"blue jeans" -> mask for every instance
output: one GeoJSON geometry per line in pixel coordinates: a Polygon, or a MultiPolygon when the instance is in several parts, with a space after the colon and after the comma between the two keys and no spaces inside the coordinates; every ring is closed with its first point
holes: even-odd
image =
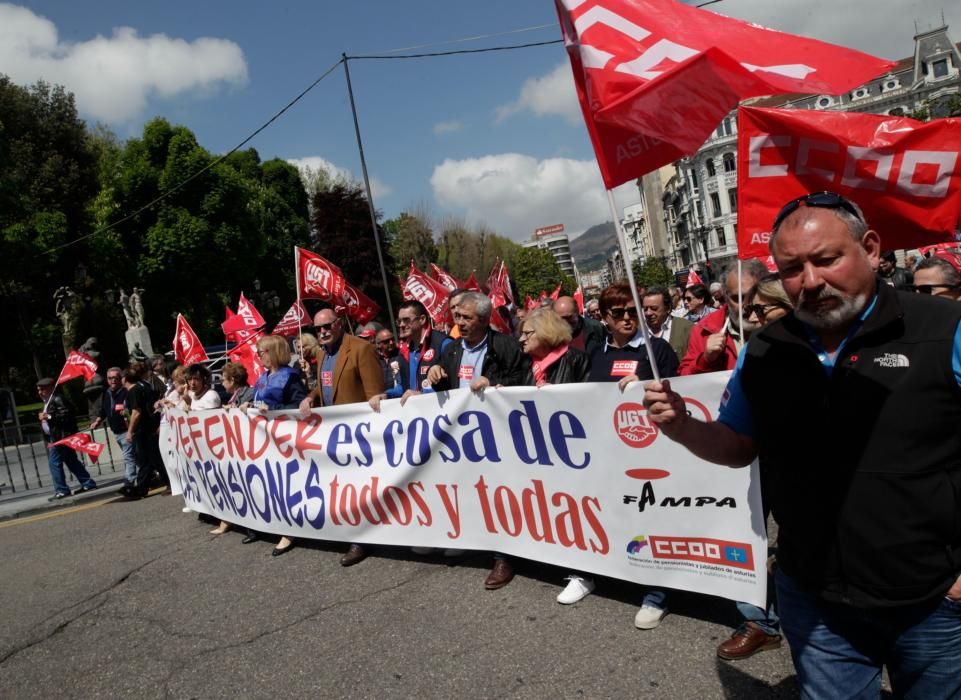
{"type": "Polygon", "coordinates": [[[667,592],[664,590],[650,588],[646,593],[643,599],[642,606],[646,605],[647,606],[662,610],[666,609],[667,592]]]}
{"type": "Polygon", "coordinates": [[[133,443],[128,440],[125,432],[123,433],[115,433],[116,440],[122,451],[124,460],[125,474],[125,482],[132,485],[136,480],[137,468],[133,443]]]}
{"type": "Polygon", "coordinates": [[[71,491],[67,485],[63,468],[65,464],[83,488],[95,488],[96,484],[74,451],[66,446],[61,445],[48,448],[48,461],[54,488],[57,493],[70,495],[71,491]]]}
{"type": "Polygon", "coordinates": [[[934,700],[961,697],[961,603],[944,598],[926,603],[889,608],[862,609],[825,601],[798,586],[789,576],[778,570],[776,580],[782,629],[789,643],[804,699],[878,698],[880,694],[882,665],[887,667],[895,697],[934,700]]]}
{"type": "Polygon", "coordinates": [[[773,597],[769,599],[767,610],[749,603],[743,602],[737,602],[736,605],[738,611],[746,622],[752,622],[759,628],[766,633],[772,635],[779,634],[780,620],[774,608],[774,602],[773,597]]]}

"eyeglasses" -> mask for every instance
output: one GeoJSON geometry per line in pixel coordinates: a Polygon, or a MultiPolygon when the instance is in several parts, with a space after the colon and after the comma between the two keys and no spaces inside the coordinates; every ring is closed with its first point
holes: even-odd
{"type": "Polygon", "coordinates": [[[118,382],[121,378],[121,376],[119,375],[108,375],[107,378],[108,381],[118,380],[118,382]]]}
{"type": "Polygon", "coordinates": [[[527,330],[520,332],[519,337],[521,340],[525,340],[534,335],[535,331],[533,330],[527,330]]]}
{"type": "Polygon", "coordinates": [[[266,355],[264,354],[269,354],[269,350],[265,349],[261,349],[263,350],[257,350],[256,353],[259,356],[266,355]]]}
{"type": "Polygon", "coordinates": [[[688,302],[689,302],[693,301],[695,297],[691,296],[685,296],[684,298],[683,296],[683,301],[688,302]]]}
{"type": "Polygon", "coordinates": [[[376,341],[377,344],[381,345],[385,345],[390,344],[394,342],[394,338],[392,336],[391,338],[387,338],[376,341]]]}
{"type": "Polygon", "coordinates": [[[631,318],[636,319],[638,318],[638,309],[635,307],[616,307],[608,310],[608,314],[613,318],[618,319],[622,319],[626,315],[631,318]]]}
{"type": "Polygon", "coordinates": [[[339,321],[336,320],[325,324],[319,324],[313,326],[314,330],[318,332],[330,331],[334,325],[339,321]]]}
{"type": "Polygon", "coordinates": [[[786,309],[785,305],[780,303],[776,303],[772,304],[753,304],[744,306],[745,318],[750,318],[751,315],[755,315],[760,319],[764,319],[767,313],[778,308],[786,309]]]}
{"type": "Polygon", "coordinates": [[[854,204],[837,193],[826,191],[822,191],[805,195],[792,200],[782,207],[775,219],[771,230],[775,232],[783,221],[800,207],[805,206],[834,209],[843,209],[863,223],[863,218],[854,204]]]}
{"type": "Polygon", "coordinates": [[[934,289],[957,289],[961,288],[961,284],[950,285],[942,284],[923,284],[914,286],[915,292],[922,294],[931,295],[934,289]]]}
{"type": "Polygon", "coordinates": [[[416,321],[417,317],[406,318],[400,317],[397,320],[398,326],[412,325],[416,321]]]}

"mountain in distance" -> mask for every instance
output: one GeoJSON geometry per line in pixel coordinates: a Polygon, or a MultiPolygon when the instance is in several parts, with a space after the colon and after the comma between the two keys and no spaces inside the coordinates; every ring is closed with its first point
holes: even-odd
{"type": "Polygon", "coordinates": [[[605,266],[607,258],[611,255],[618,246],[615,226],[613,222],[606,222],[591,227],[578,237],[570,241],[571,253],[580,272],[586,272],[596,270],[605,266]]]}

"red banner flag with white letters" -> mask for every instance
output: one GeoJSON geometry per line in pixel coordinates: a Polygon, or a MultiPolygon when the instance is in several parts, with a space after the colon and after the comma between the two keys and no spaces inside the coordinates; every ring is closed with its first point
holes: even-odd
{"type": "Polygon", "coordinates": [[[525,301],[525,308],[527,311],[531,311],[539,306],[539,301],[533,299],[527,294],[525,301]]]}
{"type": "Polygon", "coordinates": [[[266,322],[257,309],[245,297],[241,292],[237,307],[238,311],[235,315],[228,309],[228,318],[222,324],[222,329],[227,340],[242,340],[249,336],[256,330],[263,327],[266,322]]]}
{"type": "Polygon", "coordinates": [[[350,283],[346,281],[343,296],[343,301],[347,315],[358,324],[366,324],[370,322],[380,313],[380,309],[379,305],[350,283]]]}
{"type": "Polygon", "coordinates": [[[448,289],[422,272],[412,263],[406,280],[403,285],[403,296],[405,300],[413,299],[422,303],[427,310],[434,324],[439,326],[443,324],[447,317],[447,300],[450,293],[448,289]]]}
{"type": "Polygon", "coordinates": [[[76,451],[81,451],[90,456],[91,460],[96,463],[105,446],[100,443],[94,442],[90,435],[86,433],[77,433],[52,443],[47,447],[64,446],[76,451]]]}
{"type": "Polygon", "coordinates": [[[90,381],[96,373],[98,366],[97,362],[87,354],[72,349],[68,354],[65,364],[57,380],[56,384],[58,385],[74,378],[82,376],[86,381],[90,381]]]}
{"type": "Polygon", "coordinates": [[[236,332],[228,329],[236,323],[231,321],[237,316],[228,305],[225,309],[225,319],[221,326],[224,331],[226,341],[236,341],[237,337],[236,332]]]}
{"type": "Polygon", "coordinates": [[[769,256],[768,241],[773,221],[784,204],[802,195],[825,190],[840,194],[861,206],[870,227],[879,232],[884,249],[916,248],[923,245],[951,241],[961,218],[961,119],[940,119],[925,124],[908,118],[846,112],[767,109],[743,107],[738,110],[738,254],[742,259],[769,256]]]}
{"type": "Polygon", "coordinates": [[[557,287],[555,289],[549,296],[550,300],[556,301],[560,295],[561,290],[562,286],[562,283],[558,283],[557,287]]]}
{"type": "Polygon", "coordinates": [[[738,101],[754,96],[795,92],[838,95],[887,71],[894,63],[842,47],[765,28],[670,0],[555,0],[561,26],[572,67],[576,89],[606,187],[610,189],[697,150],[738,101]]]}
{"type": "Polygon", "coordinates": [[[464,283],[459,280],[448,272],[431,262],[430,266],[433,278],[440,283],[450,291],[460,288],[465,288],[464,283]]]}
{"type": "Polygon", "coordinates": [[[254,331],[249,337],[227,352],[228,359],[234,363],[238,363],[244,366],[247,371],[248,377],[248,383],[252,386],[265,370],[265,369],[256,350],[256,343],[263,335],[263,331],[254,331]]]}
{"type": "Polygon", "coordinates": [[[281,319],[273,330],[271,334],[288,337],[297,335],[301,327],[310,325],[312,321],[301,302],[296,299],[294,303],[281,319]]]}
{"type": "Polygon", "coordinates": [[[186,366],[196,363],[205,361],[209,359],[199,339],[183,316],[178,313],[173,347],[177,361],[186,366]]]}
{"type": "Polygon", "coordinates": [[[346,280],[340,268],[316,253],[298,247],[295,252],[300,298],[319,299],[334,304],[343,303],[343,296],[346,280]]]}
{"type": "Polygon", "coordinates": [[[689,288],[696,285],[704,285],[703,281],[693,268],[690,268],[687,277],[685,287],[689,288]]]}
{"type": "Polygon", "coordinates": [[[464,284],[464,288],[473,291],[482,292],[481,286],[479,284],[473,272],[472,271],[469,277],[464,284]]]}

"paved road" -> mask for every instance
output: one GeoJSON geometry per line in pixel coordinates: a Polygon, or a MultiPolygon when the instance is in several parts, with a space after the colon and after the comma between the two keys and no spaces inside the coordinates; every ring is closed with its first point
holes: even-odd
{"type": "Polygon", "coordinates": [[[142,698],[411,697],[544,698],[548,697],[797,698],[796,682],[786,646],[737,663],[721,662],[713,653],[736,619],[732,603],[683,593],[673,597],[672,613],[655,632],[636,631],[632,623],[639,597],[636,586],[600,579],[598,593],[569,608],[554,603],[564,571],[531,563],[520,566],[520,576],[502,591],[488,592],[481,585],[490,562],[484,555],[467,555],[453,564],[391,548],[348,570],[337,565],[343,546],[315,544],[272,559],[268,542],[244,546],[238,533],[213,538],[194,515],[182,513],[179,499],[157,495],[137,503],[109,498],[28,518],[0,521],[0,687],[5,698],[135,696],[142,698]]]}

